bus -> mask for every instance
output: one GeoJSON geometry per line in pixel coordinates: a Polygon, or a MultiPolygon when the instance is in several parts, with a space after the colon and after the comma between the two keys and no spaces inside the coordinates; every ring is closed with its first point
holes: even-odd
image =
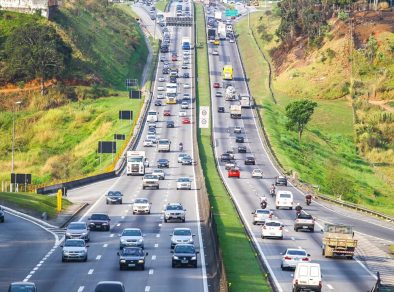
{"type": "Polygon", "coordinates": [[[149,122],[157,122],[158,120],[158,115],[157,111],[151,110],[153,111],[148,111],[147,120],[149,122]]]}
{"type": "Polygon", "coordinates": [[[176,104],[177,102],[177,84],[175,83],[167,83],[166,86],[166,104],[176,104]]]}
{"type": "Polygon", "coordinates": [[[223,79],[226,80],[232,80],[233,78],[233,69],[231,65],[225,65],[223,68],[223,79]]]}

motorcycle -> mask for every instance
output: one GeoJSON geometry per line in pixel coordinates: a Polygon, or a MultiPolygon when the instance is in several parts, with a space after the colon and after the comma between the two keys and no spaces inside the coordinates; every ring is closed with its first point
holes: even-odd
{"type": "Polygon", "coordinates": [[[309,206],[310,205],[312,200],[310,199],[312,198],[306,198],[306,204],[309,206]]]}
{"type": "Polygon", "coordinates": [[[275,190],[276,189],[270,189],[270,193],[271,197],[274,197],[276,195],[275,190]]]}
{"type": "Polygon", "coordinates": [[[262,201],[260,204],[262,209],[265,209],[267,206],[267,202],[266,201],[262,201]]]}
{"type": "Polygon", "coordinates": [[[179,151],[183,151],[183,144],[179,144],[179,151]]]}

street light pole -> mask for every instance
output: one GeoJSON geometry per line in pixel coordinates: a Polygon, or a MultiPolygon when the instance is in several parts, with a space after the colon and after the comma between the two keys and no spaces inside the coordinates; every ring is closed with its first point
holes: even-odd
{"type": "MultiPolygon", "coordinates": [[[[13,107],[13,117],[12,134],[12,157],[11,170],[11,174],[14,173],[14,161],[15,143],[15,126],[16,120],[15,122],[16,116],[16,110],[17,106],[18,106],[22,103],[21,101],[17,101],[13,107]]],[[[13,185],[11,182],[10,187],[10,192],[14,191],[13,190],[13,185]]]]}

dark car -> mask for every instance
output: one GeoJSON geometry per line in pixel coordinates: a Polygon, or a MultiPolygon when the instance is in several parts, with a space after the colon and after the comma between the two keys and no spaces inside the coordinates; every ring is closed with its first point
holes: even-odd
{"type": "Polygon", "coordinates": [[[255,158],[251,156],[247,156],[249,157],[246,157],[244,164],[245,162],[245,165],[255,165],[255,158]]]}
{"type": "Polygon", "coordinates": [[[9,285],[8,292],[36,292],[37,290],[35,284],[31,282],[14,282],[9,285]]]}
{"type": "Polygon", "coordinates": [[[161,45],[160,52],[163,53],[168,53],[169,51],[169,47],[166,45],[162,46],[161,45]]]}
{"type": "Polygon", "coordinates": [[[119,266],[120,270],[132,268],[137,268],[141,270],[145,270],[145,258],[148,254],[147,252],[145,253],[141,247],[124,247],[121,251],[117,253],[119,257],[119,266]]]}
{"type": "Polygon", "coordinates": [[[283,176],[278,176],[277,178],[276,176],[275,184],[276,186],[280,185],[283,186],[287,186],[287,178],[283,176]]]}
{"type": "Polygon", "coordinates": [[[237,136],[236,139],[236,141],[234,142],[239,143],[244,143],[244,137],[242,136],[237,136]]]}
{"type": "Polygon", "coordinates": [[[181,164],[184,165],[192,165],[193,163],[193,161],[191,157],[189,156],[184,156],[181,160],[181,164]]]}
{"type": "Polygon", "coordinates": [[[197,268],[197,254],[199,253],[195,248],[193,244],[177,244],[172,252],[173,253],[172,260],[172,267],[174,268],[178,266],[191,266],[195,268],[197,268]]]}
{"type": "Polygon", "coordinates": [[[117,191],[109,191],[107,195],[106,196],[106,204],[122,204],[122,198],[123,196],[121,192],[117,191]]]}
{"type": "Polygon", "coordinates": [[[221,106],[218,107],[218,112],[220,113],[224,113],[225,112],[225,108],[221,106]]]}
{"type": "Polygon", "coordinates": [[[238,153],[246,153],[247,151],[247,150],[246,146],[238,146],[238,153]]]}
{"type": "Polygon", "coordinates": [[[116,281],[100,281],[99,284],[98,282],[94,291],[95,292],[125,292],[125,288],[122,282],[116,281]]]}
{"type": "Polygon", "coordinates": [[[235,159],[234,158],[234,157],[228,153],[225,153],[221,155],[220,160],[222,162],[230,162],[235,159]]]}
{"type": "Polygon", "coordinates": [[[176,76],[170,76],[170,83],[177,83],[177,79],[176,76]]]}
{"type": "Polygon", "coordinates": [[[110,220],[111,220],[107,214],[101,213],[93,213],[88,219],[88,225],[91,231],[92,230],[104,230],[109,231],[110,229],[110,220]]]}
{"type": "Polygon", "coordinates": [[[183,78],[189,78],[190,76],[191,75],[187,72],[186,72],[184,73],[183,74],[183,78]]]}
{"type": "Polygon", "coordinates": [[[160,100],[156,100],[154,104],[156,106],[162,106],[162,102],[160,100]]]}
{"type": "Polygon", "coordinates": [[[167,121],[166,123],[166,127],[169,128],[174,128],[175,126],[175,125],[174,121],[167,121]]]}
{"type": "Polygon", "coordinates": [[[160,168],[169,168],[169,160],[165,159],[159,159],[157,162],[157,167],[160,168]]]}
{"type": "Polygon", "coordinates": [[[162,74],[169,74],[170,72],[169,68],[163,68],[162,70],[162,74]]]}
{"type": "Polygon", "coordinates": [[[5,218],[4,211],[0,205],[0,222],[4,223],[2,222],[4,222],[4,216],[5,218]]]}

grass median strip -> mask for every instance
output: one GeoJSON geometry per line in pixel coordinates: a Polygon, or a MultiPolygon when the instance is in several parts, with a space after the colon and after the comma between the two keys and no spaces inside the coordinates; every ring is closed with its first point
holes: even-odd
{"type": "MultiPolygon", "coordinates": [[[[198,129],[198,141],[201,163],[209,196],[217,227],[219,242],[221,248],[230,291],[270,291],[266,278],[262,273],[258,264],[254,250],[250,246],[249,239],[245,233],[244,228],[230,196],[227,192],[216,169],[215,160],[211,140],[211,129],[198,129]]],[[[209,75],[208,58],[203,9],[202,4],[195,4],[197,33],[196,68],[198,78],[197,87],[197,106],[210,106],[209,75]]]]}

